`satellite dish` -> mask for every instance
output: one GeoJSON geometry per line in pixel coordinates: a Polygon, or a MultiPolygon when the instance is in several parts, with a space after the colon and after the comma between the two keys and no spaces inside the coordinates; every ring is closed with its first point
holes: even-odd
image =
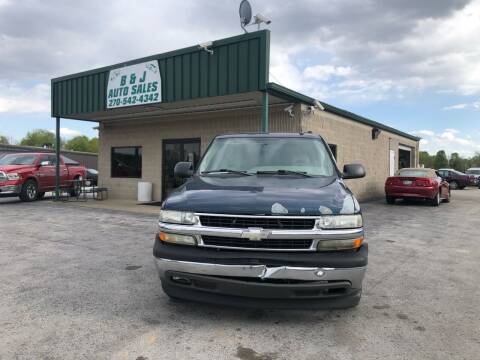
{"type": "Polygon", "coordinates": [[[250,3],[246,0],[242,0],[239,7],[239,11],[240,21],[242,29],[246,32],[245,26],[249,24],[251,22],[252,16],[252,11],[250,3]]]}

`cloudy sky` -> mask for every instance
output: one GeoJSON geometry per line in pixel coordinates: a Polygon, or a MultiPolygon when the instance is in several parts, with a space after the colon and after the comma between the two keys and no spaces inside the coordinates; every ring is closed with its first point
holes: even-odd
{"type": "MultiPolygon", "coordinates": [[[[422,137],[422,148],[431,152],[444,149],[449,152],[457,151],[468,156],[480,151],[480,0],[282,0],[251,0],[254,13],[259,12],[271,18],[271,65],[270,80],[330,103],[422,137]]],[[[238,17],[238,0],[128,1],[0,0],[0,133],[19,141],[28,130],[35,128],[54,129],[54,121],[50,117],[50,78],[184,47],[241,33],[238,17]]],[[[91,123],[63,120],[63,136],[68,138],[77,134],[96,135],[91,123]]]]}

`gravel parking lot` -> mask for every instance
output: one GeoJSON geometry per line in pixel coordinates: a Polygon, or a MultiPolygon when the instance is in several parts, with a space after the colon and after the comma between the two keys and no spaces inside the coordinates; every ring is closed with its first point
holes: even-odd
{"type": "Polygon", "coordinates": [[[22,203],[15,200],[0,200],[0,359],[240,359],[244,360],[301,359],[480,359],[480,236],[480,189],[454,191],[452,202],[436,208],[420,204],[399,204],[391,207],[381,202],[364,204],[366,231],[370,247],[370,260],[362,302],[354,309],[335,311],[265,311],[225,308],[186,302],[172,302],[162,292],[152,258],[152,246],[156,218],[152,216],[77,207],[73,204],[56,204],[49,201],[22,203]]]}

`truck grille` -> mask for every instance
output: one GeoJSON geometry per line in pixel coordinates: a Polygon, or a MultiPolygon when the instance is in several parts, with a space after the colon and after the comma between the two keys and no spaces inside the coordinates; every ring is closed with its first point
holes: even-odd
{"type": "Polygon", "coordinates": [[[266,229],[282,229],[287,230],[291,229],[298,230],[310,230],[314,228],[315,223],[315,219],[309,218],[289,218],[257,217],[240,217],[220,216],[200,215],[200,221],[203,226],[231,228],[243,228],[256,227],[266,229]]]}
{"type": "Polygon", "coordinates": [[[266,239],[259,241],[252,241],[247,239],[224,237],[210,236],[202,235],[202,238],[204,245],[229,247],[263,249],[273,249],[296,250],[308,250],[312,244],[312,239],[266,239]]]}

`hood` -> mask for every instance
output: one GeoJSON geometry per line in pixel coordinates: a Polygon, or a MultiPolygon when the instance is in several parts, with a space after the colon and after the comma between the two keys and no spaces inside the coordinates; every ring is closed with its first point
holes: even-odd
{"type": "Polygon", "coordinates": [[[317,216],[321,214],[351,214],[360,212],[360,208],[356,199],[340,179],[333,177],[326,178],[314,177],[310,178],[284,175],[278,176],[242,176],[230,175],[200,176],[196,175],[169,196],[163,205],[164,209],[210,213],[262,215],[290,215],[317,216]]]}
{"type": "Polygon", "coordinates": [[[34,165],[0,165],[0,171],[2,171],[6,173],[14,172],[31,169],[35,167],[34,165]]]}

